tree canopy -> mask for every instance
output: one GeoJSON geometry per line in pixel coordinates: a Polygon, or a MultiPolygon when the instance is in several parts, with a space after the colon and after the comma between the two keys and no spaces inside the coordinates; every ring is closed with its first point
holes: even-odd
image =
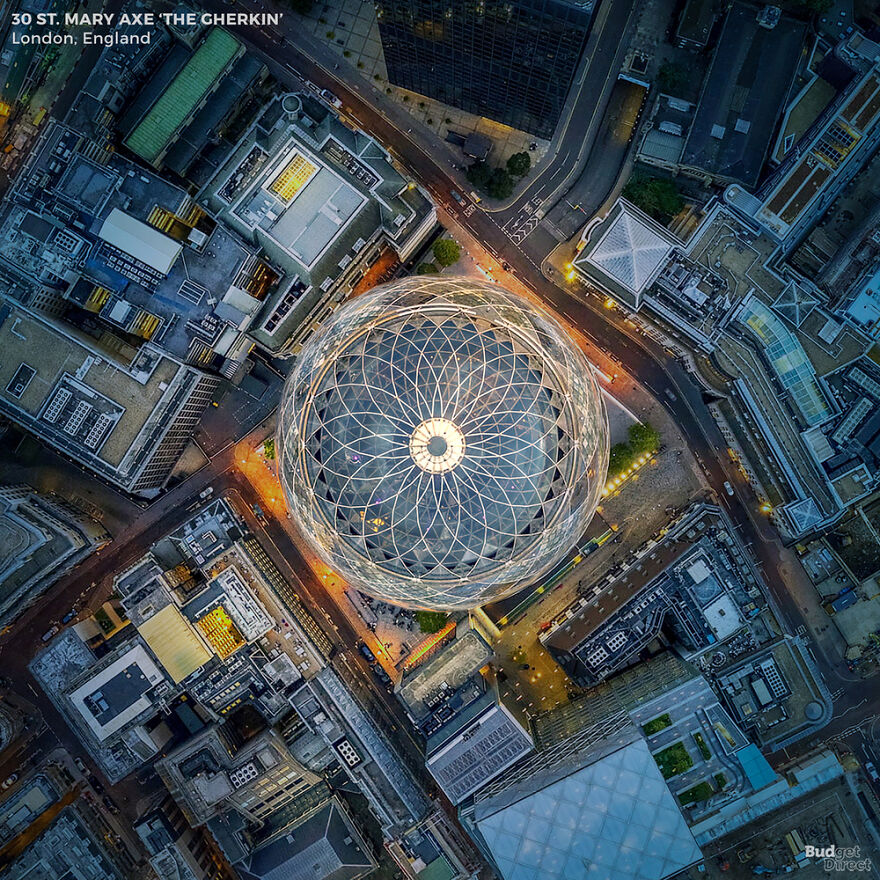
{"type": "Polygon", "coordinates": [[[446,623],[448,615],[444,612],[434,611],[415,611],[415,617],[422,632],[430,634],[438,632],[446,623]]]}
{"type": "Polygon", "coordinates": [[[434,242],[432,249],[435,260],[438,265],[442,267],[450,266],[459,260],[461,254],[461,250],[457,242],[445,238],[441,238],[434,242]]]}
{"type": "Polygon", "coordinates": [[[637,171],[630,179],[623,190],[623,196],[655,219],[661,222],[667,222],[684,208],[684,201],[674,182],[668,178],[654,177],[637,171]]]}
{"type": "Polygon", "coordinates": [[[510,174],[519,177],[525,176],[529,172],[531,165],[531,159],[528,152],[519,152],[511,155],[508,159],[506,165],[510,174]]]}
{"type": "Polygon", "coordinates": [[[512,194],[514,186],[514,181],[513,176],[505,169],[497,168],[492,170],[486,189],[489,195],[497,199],[503,199],[508,197],[512,194]]]}

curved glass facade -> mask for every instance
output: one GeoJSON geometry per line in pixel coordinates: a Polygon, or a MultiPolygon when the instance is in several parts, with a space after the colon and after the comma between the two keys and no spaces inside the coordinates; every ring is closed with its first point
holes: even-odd
{"type": "Polygon", "coordinates": [[[398,605],[447,609],[473,607],[519,589],[549,570],[581,536],[596,507],[607,468],[607,420],[602,400],[584,355],[548,314],[494,285],[472,279],[412,277],[386,285],[347,303],[304,345],[281,406],[277,444],[282,485],[301,530],[322,558],[358,589],[398,605]]]}

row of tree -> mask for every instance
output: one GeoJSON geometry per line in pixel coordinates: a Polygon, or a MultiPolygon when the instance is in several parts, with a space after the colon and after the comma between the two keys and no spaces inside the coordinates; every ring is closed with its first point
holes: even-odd
{"type": "Polygon", "coordinates": [[[609,477],[614,477],[625,471],[637,461],[642,455],[656,452],[660,444],[660,434],[649,422],[632,424],[628,431],[629,437],[628,441],[615,444],[611,447],[610,452],[608,472],[609,477]]]}
{"type": "Polygon", "coordinates": [[[492,168],[486,162],[477,162],[470,166],[466,175],[469,182],[493,198],[500,199],[508,198],[512,193],[517,179],[527,175],[531,167],[531,159],[528,152],[519,152],[511,155],[508,159],[505,166],[492,168]]]}

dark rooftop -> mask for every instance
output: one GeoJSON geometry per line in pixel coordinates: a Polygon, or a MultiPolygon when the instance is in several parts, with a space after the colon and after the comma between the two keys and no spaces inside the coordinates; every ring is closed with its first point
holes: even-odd
{"type": "Polygon", "coordinates": [[[685,146],[681,165],[699,168],[726,180],[735,180],[751,187],[756,185],[774,132],[776,121],[785,105],[801,53],[805,29],[803,24],[784,17],[773,30],[764,29],[755,22],[755,9],[735,2],[728,14],[685,146]]]}

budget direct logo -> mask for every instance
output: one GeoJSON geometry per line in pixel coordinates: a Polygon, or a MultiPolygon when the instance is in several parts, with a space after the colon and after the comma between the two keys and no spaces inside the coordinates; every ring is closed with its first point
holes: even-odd
{"type": "Polygon", "coordinates": [[[805,858],[822,860],[823,869],[827,872],[835,871],[840,872],[870,872],[872,868],[872,862],[870,858],[861,855],[861,846],[843,847],[832,845],[820,847],[812,845],[806,845],[804,851],[805,858]]]}

